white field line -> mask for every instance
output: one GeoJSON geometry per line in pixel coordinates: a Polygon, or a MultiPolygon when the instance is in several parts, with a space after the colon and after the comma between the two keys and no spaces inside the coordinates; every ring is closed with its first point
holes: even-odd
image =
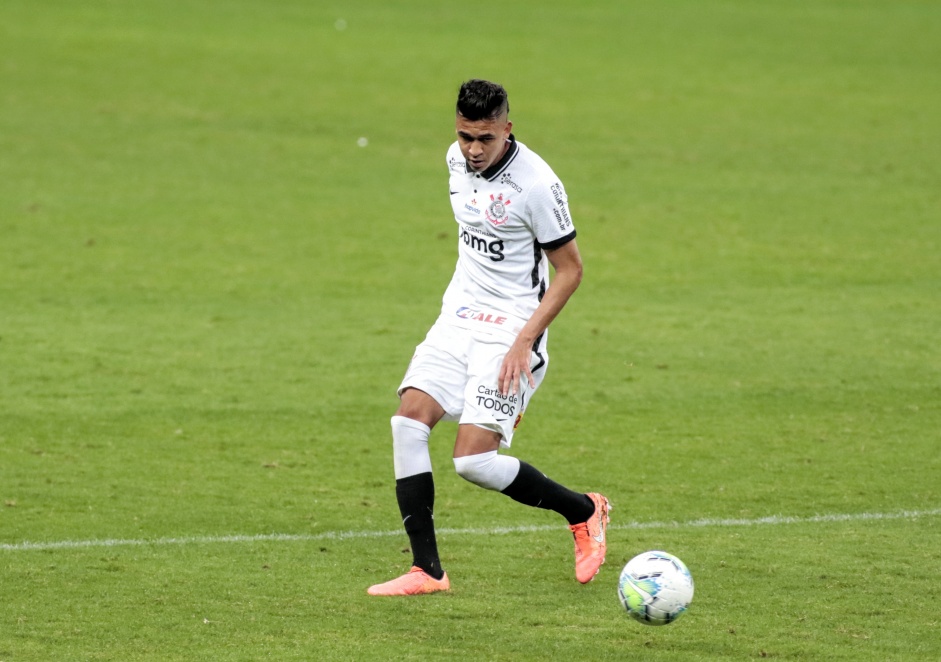
{"type": "MultiPolygon", "coordinates": [[[[404,535],[402,530],[387,531],[331,531],[315,534],[274,534],[174,537],[147,539],[105,539],[38,542],[0,543],[0,552],[41,551],[67,549],[213,544],[270,542],[299,542],[393,537],[404,535]]],[[[633,522],[610,525],[609,530],[630,530],[744,527],[812,523],[829,523],[883,520],[916,519],[941,515],[940,509],[912,510],[878,513],[839,513],[799,517],[778,515],[749,519],[721,518],[707,518],[685,521],[633,522]]],[[[458,535],[501,535],[559,530],[559,526],[540,525],[481,528],[443,528],[438,530],[438,534],[443,536],[458,535]]]]}

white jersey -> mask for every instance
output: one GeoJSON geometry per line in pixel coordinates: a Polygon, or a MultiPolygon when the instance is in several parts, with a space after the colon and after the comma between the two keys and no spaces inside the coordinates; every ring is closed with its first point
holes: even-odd
{"type": "Polygon", "coordinates": [[[454,275],[444,295],[440,320],[477,329],[482,325],[505,329],[515,335],[535,311],[549,284],[549,262],[543,250],[557,248],[574,239],[576,234],[570,214],[565,191],[561,182],[546,162],[511,135],[508,150],[499,161],[483,172],[470,171],[456,141],[446,154],[450,176],[450,198],[458,231],[459,254],[454,275]]]}

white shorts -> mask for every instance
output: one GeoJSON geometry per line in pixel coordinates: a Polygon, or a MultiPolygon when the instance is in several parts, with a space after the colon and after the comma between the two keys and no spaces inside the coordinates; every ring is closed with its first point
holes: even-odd
{"type": "Polygon", "coordinates": [[[428,333],[424,341],[417,347],[398,391],[399,396],[406,388],[415,388],[426,393],[436,400],[446,412],[443,420],[475,425],[502,434],[501,445],[509,448],[514,431],[519,424],[530,400],[544,378],[548,362],[548,355],[542,342],[542,351],[533,351],[530,365],[536,386],[532,388],[524,375],[521,379],[519,393],[503,397],[498,391],[498,377],[502,362],[515,337],[509,333],[477,330],[449,324],[439,319],[428,333]]]}

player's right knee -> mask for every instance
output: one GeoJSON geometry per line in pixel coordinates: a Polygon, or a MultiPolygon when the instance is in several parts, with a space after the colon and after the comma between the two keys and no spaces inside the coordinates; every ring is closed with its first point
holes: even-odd
{"type": "Polygon", "coordinates": [[[395,478],[399,479],[426,472],[431,472],[431,461],[428,446],[428,441],[430,434],[430,428],[421,422],[402,416],[393,416],[391,420],[393,443],[393,457],[395,478]]]}

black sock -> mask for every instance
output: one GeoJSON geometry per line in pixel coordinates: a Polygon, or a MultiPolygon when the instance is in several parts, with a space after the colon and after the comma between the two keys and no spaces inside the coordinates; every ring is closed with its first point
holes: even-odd
{"type": "Polygon", "coordinates": [[[587,521],[595,511],[595,505],[587,495],[573,491],[553,481],[532,466],[521,461],[518,475],[502,493],[523,504],[557,512],[567,519],[569,524],[577,524],[587,521]]]}
{"type": "Polygon", "coordinates": [[[413,565],[417,566],[436,579],[441,579],[443,575],[437,549],[433,518],[434,492],[434,484],[431,471],[396,480],[396,495],[405,530],[409,538],[413,555],[413,565]]]}

